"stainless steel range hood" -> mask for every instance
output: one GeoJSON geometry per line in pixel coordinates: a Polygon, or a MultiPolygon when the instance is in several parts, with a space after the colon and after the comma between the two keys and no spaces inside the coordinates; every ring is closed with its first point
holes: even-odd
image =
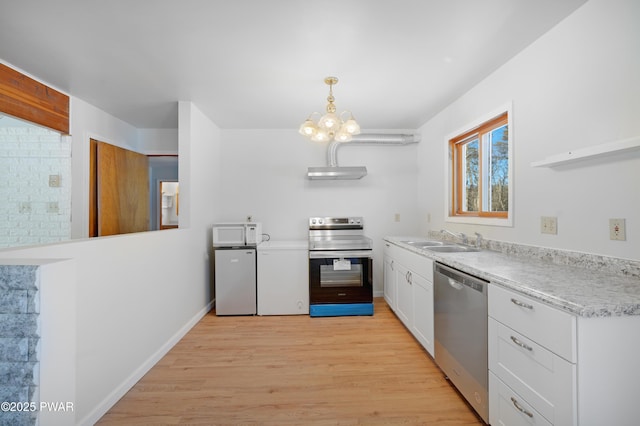
{"type": "Polygon", "coordinates": [[[312,180],[339,180],[360,179],[367,174],[367,169],[363,166],[344,167],[334,166],[327,166],[323,167],[309,167],[308,170],[307,177],[312,180]]]}
{"type": "Polygon", "coordinates": [[[307,178],[311,180],[351,180],[360,179],[368,174],[365,166],[338,166],[337,157],[337,152],[339,147],[345,144],[350,145],[354,145],[358,144],[363,145],[405,145],[419,142],[420,138],[419,135],[409,134],[360,134],[353,137],[353,141],[345,142],[333,141],[328,147],[327,158],[328,166],[320,167],[308,167],[307,178]]]}

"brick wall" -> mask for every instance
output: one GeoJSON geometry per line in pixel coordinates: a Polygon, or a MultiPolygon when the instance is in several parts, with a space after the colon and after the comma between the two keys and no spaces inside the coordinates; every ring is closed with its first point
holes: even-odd
{"type": "MultiPolygon", "coordinates": [[[[37,266],[15,266],[0,265],[0,402],[6,402],[20,404],[11,408],[19,408],[25,404],[33,403],[39,405],[38,387],[39,365],[37,354],[37,350],[39,339],[38,333],[39,299],[37,281],[37,266]]],[[[3,409],[0,413],[0,425],[35,425],[37,421],[37,412],[30,409],[25,411],[7,411],[3,409]]]]}
{"type": "Polygon", "coordinates": [[[1,117],[0,125],[0,248],[58,242],[70,239],[71,231],[70,221],[71,209],[71,150],[68,138],[61,138],[59,133],[35,126],[22,123],[9,117],[1,117]]]}

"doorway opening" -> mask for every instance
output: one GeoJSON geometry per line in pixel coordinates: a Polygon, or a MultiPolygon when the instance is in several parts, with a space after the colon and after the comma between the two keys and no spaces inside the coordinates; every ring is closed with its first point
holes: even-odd
{"type": "Polygon", "coordinates": [[[159,194],[160,206],[159,210],[160,214],[160,229],[178,228],[179,220],[178,222],[179,208],[179,183],[176,181],[159,181],[159,194]]]}

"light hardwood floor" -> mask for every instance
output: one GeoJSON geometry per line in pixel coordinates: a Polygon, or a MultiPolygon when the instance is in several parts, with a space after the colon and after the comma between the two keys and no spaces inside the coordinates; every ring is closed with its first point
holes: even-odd
{"type": "Polygon", "coordinates": [[[481,421],[446,380],[431,358],[403,326],[382,299],[375,299],[375,316],[311,318],[307,316],[218,317],[212,312],[206,316],[99,421],[97,425],[294,425],[484,425],[481,421]]]}

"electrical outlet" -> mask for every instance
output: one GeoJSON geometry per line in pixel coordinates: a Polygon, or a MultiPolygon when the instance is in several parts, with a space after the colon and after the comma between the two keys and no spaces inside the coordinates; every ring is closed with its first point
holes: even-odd
{"type": "Polygon", "coordinates": [[[31,208],[31,203],[27,201],[28,202],[21,202],[19,206],[19,212],[25,214],[31,213],[32,209],[31,208]]]}
{"type": "Polygon", "coordinates": [[[610,239],[613,240],[626,241],[626,233],[625,218],[615,218],[613,219],[609,219],[609,227],[610,239]]]}
{"type": "Polygon", "coordinates": [[[394,218],[395,222],[400,222],[400,213],[395,213],[394,218]]]}
{"type": "Polygon", "coordinates": [[[546,234],[551,234],[556,235],[557,233],[557,217],[552,217],[542,216],[541,219],[541,233],[546,234]]]}
{"type": "Polygon", "coordinates": [[[49,175],[49,187],[60,187],[61,185],[61,179],[60,175],[49,175]]]}
{"type": "Polygon", "coordinates": [[[59,213],[59,207],[58,202],[48,202],[47,205],[47,212],[50,213],[59,213]]]}

